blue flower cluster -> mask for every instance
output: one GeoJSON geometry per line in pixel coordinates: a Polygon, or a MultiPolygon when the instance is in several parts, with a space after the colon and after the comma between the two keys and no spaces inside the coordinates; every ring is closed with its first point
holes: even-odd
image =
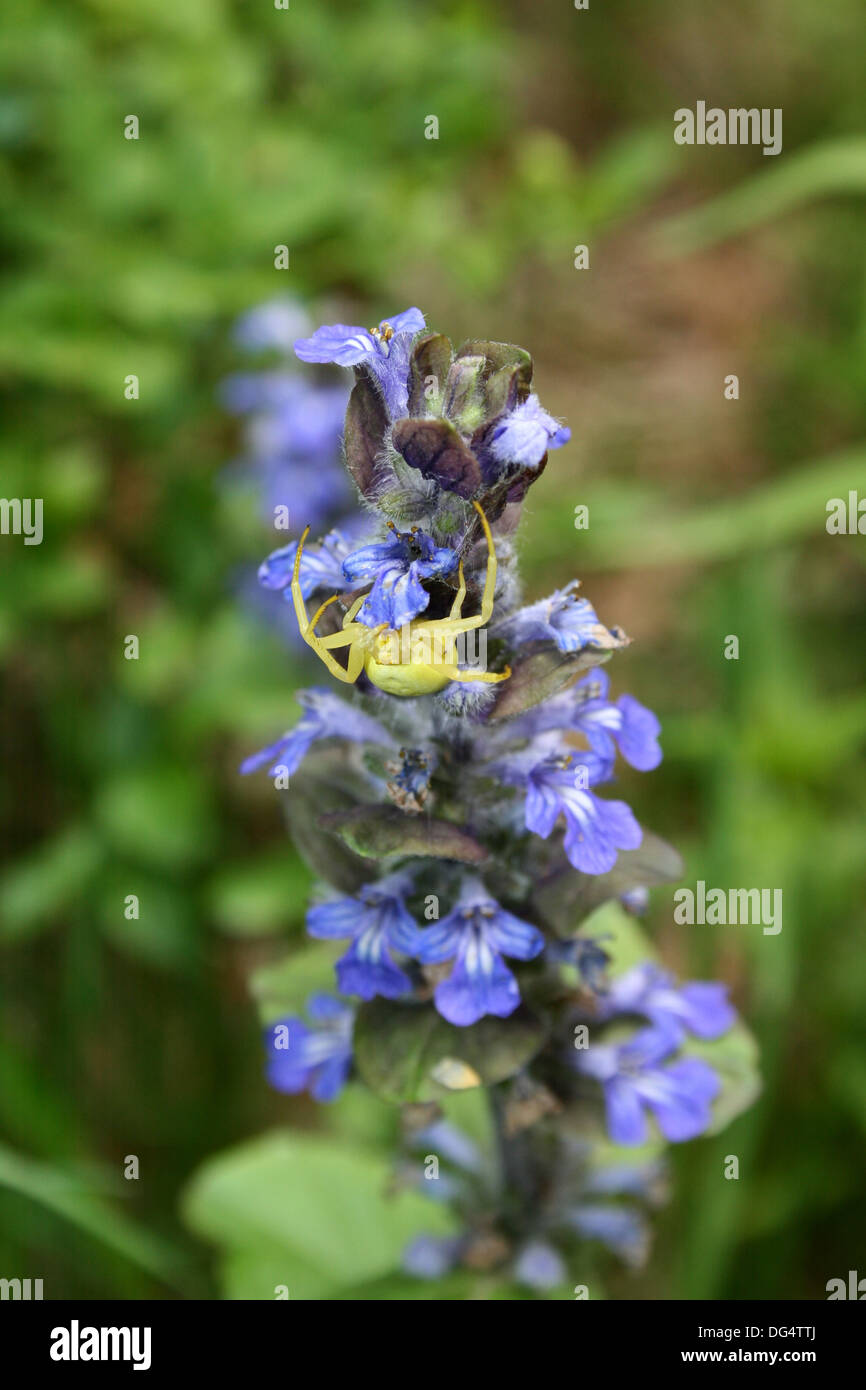
{"type": "Polygon", "coordinates": [[[662,1161],[624,1162],[599,1161],[598,1152],[589,1144],[565,1137],[551,1175],[537,1198],[528,1229],[510,1241],[492,1241],[488,1232],[478,1230],[478,1213],[495,1208],[497,1196],[489,1165],[475,1142],[448,1122],[439,1120],[411,1134],[408,1146],[413,1153],[436,1156],[446,1167],[435,1183],[425,1182],[411,1156],[403,1169],[403,1181],[434,1200],[445,1201],[457,1211],[464,1229],[455,1236],[418,1235],[404,1250],[403,1265],[406,1272],[421,1280],[439,1280],[462,1265],[471,1268],[496,1267],[516,1284],[540,1294],[569,1288],[567,1253],[574,1238],[600,1243],[630,1267],[640,1267],[646,1260],[651,1239],[646,1211],[661,1204],[667,1194],[666,1169],[662,1161]]]}
{"type": "MultiPolygon", "coordinates": [[[[351,1004],[318,996],[309,1002],[309,1021],[285,1018],[266,1033],[269,1078],[277,1088],[331,1100],[352,1071],[352,1032],[399,1013],[429,1031],[454,1029],[452,1049],[459,1057],[460,1031],[501,1026],[505,1057],[510,1026],[537,1039],[535,1053],[517,1052],[511,1076],[550,1094],[540,1113],[553,1115],[591,1100],[615,1144],[635,1146],[656,1134],[676,1143],[707,1131],[722,1084],[716,1070],[692,1049],[726,1034],[737,1021],[723,986],[708,982],[677,983],[649,961],[611,979],[603,938],[580,934],[581,908],[619,899],[632,913],[646,908],[647,886],[676,874],[645,835],[628,803],[608,794],[620,763],[646,773],[662,762],[658,718],[630,694],[613,695],[603,663],[630,640],[618,627],[606,627],[573,581],[547,598],[521,605],[513,535],[522,501],[570,432],[545,410],[531,388],[532,360],[520,347],[479,340],[458,348],[426,329],[423,314],[412,307],[370,329],[337,323],[297,337],[295,352],[303,362],[352,368],[355,377],[342,443],[347,469],[364,508],[358,526],[329,531],[304,549],[299,568],[300,596],[339,595],[347,621],[378,630],[474,611],[492,614],[485,634],[498,684],[455,682],[437,693],[409,698],[383,693],[362,672],[349,699],[328,686],[298,693],[303,713],[296,725],[241,766],[299,778],[307,835],[323,837],[315,867],[325,879],[306,915],[307,932],[315,939],[345,943],[335,962],[337,987],[351,1004]],[[339,811],[320,812],[315,791],[330,779],[339,811]],[[575,1019],[588,1021],[590,1044],[581,1051],[569,1045],[575,1019]],[[329,846],[340,842],[340,872],[328,879],[329,846]],[[353,878],[344,882],[347,846],[353,878]]],[[[509,1266],[516,1281],[539,1290],[563,1282],[560,1243],[568,1234],[601,1241],[633,1264],[645,1254],[648,1230],[638,1200],[647,1200],[658,1174],[636,1164],[596,1170],[580,1156],[566,1171],[581,1170],[550,1212],[509,1245],[509,1266]]],[[[315,520],[321,451],[337,454],[330,410],[337,388],[319,385],[305,410],[293,384],[243,377],[230,387],[236,408],[259,413],[260,449],[292,469],[293,510],[315,520]]],[[[467,1258],[467,1237],[416,1243],[406,1261],[416,1274],[435,1277],[467,1258]]],[[[245,343],[284,347],[296,325],[273,307],[241,328],[245,343]]],[[[262,587],[290,598],[297,543],[270,554],[258,571],[262,587]]],[[[340,651],[339,617],[321,647],[340,651]]],[[[442,1151],[461,1146],[443,1130],[435,1138],[442,1151]]],[[[463,1143],[457,1167],[479,1170],[463,1143]]]]}
{"type": "Polygon", "coordinates": [[[681,1054],[689,1033],[703,1040],[716,1040],[732,1028],[737,1019],[724,986],[713,982],[691,982],[677,989],[672,977],[649,961],[620,976],[600,999],[597,1015],[603,1022],[635,1016],[646,1020],[649,1026],[643,1026],[621,1041],[593,1041],[585,1051],[572,1053],[570,1061],[578,1072],[602,1085],[610,1138],[626,1146],[643,1143],[648,1137],[647,1115],[653,1115],[664,1138],[676,1143],[702,1134],[712,1122],[711,1105],[722,1087],[716,1071],[702,1059],[681,1054]]]}
{"type": "MultiPolygon", "coordinates": [[[[310,326],[306,312],[293,300],[279,299],[264,304],[242,316],[234,329],[237,347],[265,363],[232,375],[222,384],[222,403],[243,421],[243,456],[227,470],[225,481],[230,488],[253,486],[264,523],[299,530],[306,524],[319,528],[332,527],[320,547],[311,548],[304,557],[303,586],[307,597],[318,588],[343,588],[342,561],[363,523],[354,506],[353,490],[341,461],[341,442],[348,394],[344,384],[334,378],[311,381],[299,374],[292,353],[293,341],[310,326]]],[[[290,580],[297,541],[278,549],[259,569],[259,589],[244,582],[241,589],[250,607],[266,620],[277,624],[295,644],[298,634],[287,613],[274,605],[271,591],[284,589],[290,580]]]]}
{"type": "Polygon", "coordinates": [[[307,326],[306,314],[293,301],[271,301],[241,318],[234,333],[239,347],[250,354],[269,354],[278,364],[232,375],[223,383],[222,396],[225,407],[245,420],[245,458],[241,468],[257,484],[265,522],[273,526],[276,508],[287,508],[292,515],[302,500],[305,520],[317,526],[351,509],[352,493],[340,460],[340,444],[347,399],[345,387],[337,381],[310,382],[293,371],[288,357],[294,337],[307,326]]]}

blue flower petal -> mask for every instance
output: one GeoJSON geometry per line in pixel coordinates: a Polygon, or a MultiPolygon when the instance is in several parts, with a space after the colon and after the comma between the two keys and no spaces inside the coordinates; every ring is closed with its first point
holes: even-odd
{"type": "Polygon", "coordinates": [[[336,964],[337,981],[341,992],[348,995],[356,995],[368,1001],[378,995],[391,999],[399,998],[411,991],[411,982],[407,975],[392,961],[384,945],[384,939],[373,940],[368,932],[367,937],[356,938],[347,952],[336,964]]]}
{"type": "Polygon", "coordinates": [[[335,324],[320,327],[311,337],[298,339],[294,344],[294,352],[300,360],[313,363],[333,363],[346,367],[356,365],[364,361],[376,350],[376,343],[370,333],[362,327],[335,324]]]}
{"type": "Polygon", "coordinates": [[[487,931],[487,936],[494,949],[506,956],[522,960],[528,960],[537,956],[544,949],[545,941],[543,934],[534,926],[499,908],[487,931]]]}
{"type": "Polygon", "coordinates": [[[640,771],[652,771],[662,760],[662,752],[657,740],[661,729],[658,719],[653,713],[630,695],[622,695],[616,703],[622,717],[621,727],[616,737],[622,755],[630,765],[640,771]]]}
{"type": "Polygon", "coordinates": [[[489,1013],[502,1018],[509,1016],[520,1005],[520,995],[517,981],[500,956],[491,950],[478,952],[468,951],[458,959],[449,978],[437,985],[434,995],[437,1010],[448,1021],[457,1026],[470,1026],[489,1013]]]}
{"type": "Polygon", "coordinates": [[[416,307],[412,307],[386,320],[381,321],[380,327],[387,323],[391,326],[395,334],[404,333],[414,334],[423,330],[426,326],[424,314],[416,307]]]}

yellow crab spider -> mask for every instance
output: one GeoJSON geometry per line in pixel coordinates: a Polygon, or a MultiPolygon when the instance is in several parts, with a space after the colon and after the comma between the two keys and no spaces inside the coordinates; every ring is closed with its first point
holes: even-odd
{"type": "Polygon", "coordinates": [[[461,615],[466,588],[462,560],[458,568],[459,586],[448,618],[429,620],[417,619],[405,625],[401,632],[385,624],[372,628],[354,620],[367,594],[357,598],[346,614],[340,631],[322,638],[314,631],[325,609],[340,596],[336,594],[323,603],[310,621],[307,614],[299,580],[302,553],[310,528],[304,529],[295,558],[291,590],[301,636],[336,678],[345,683],[354,684],[363,670],[374,685],[393,696],[410,697],[436,693],[453,681],[497,683],[510,677],[510,667],[499,673],[458,669],[456,641],[459,634],[485,625],[492,615],[497,569],[495,550],[489,525],[479,502],[473,502],[486,537],[488,556],[480,613],[467,619],[461,615]],[[334,649],[348,646],[348,661],[345,669],[331,653],[334,649]]]}

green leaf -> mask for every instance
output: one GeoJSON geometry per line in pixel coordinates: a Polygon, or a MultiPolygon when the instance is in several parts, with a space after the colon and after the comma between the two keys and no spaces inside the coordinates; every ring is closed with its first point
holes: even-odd
{"type": "Polygon", "coordinates": [[[219,871],[212,880],[209,891],[210,908],[217,927],[231,935],[240,937],[273,934],[300,922],[313,880],[306,866],[290,848],[286,847],[253,860],[229,866],[219,871]]]}
{"type": "Polygon", "coordinates": [[[610,493],[606,509],[602,502],[595,505],[593,527],[582,535],[586,563],[603,568],[645,569],[650,566],[699,565],[751,555],[808,535],[826,536],[827,501],[834,498],[846,498],[850,489],[866,492],[866,448],[857,445],[787,471],[763,485],[754,487],[738,496],[721,495],[708,503],[682,510],[673,498],[657,500],[651,508],[631,487],[628,493],[610,493]]]}
{"type": "Polygon", "coordinates": [[[485,413],[482,407],[481,377],[485,367],[485,360],[479,356],[462,356],[451,365],[446,384],[442,413],[457,426],[464,435],[472,434],[482,422],[485,413]]]}
{"type": "Polygon", "coordinates": [[[843,194],[863,195],[866,191],[866,138],[858,135],[819,143],[786,155],[783,160],[721,195],[670,219],[662,225],[659,235],[661,249],[671,256],[702,249],[734,235],[740,234],[818,198],[843,194]]]}
{"type": "Polygon", "coordinates": [[[524,349],[516,345],[487,340],[468,340],[458,349],[457,358],[481,356],[486,362],[484,377],[486,378],[506,367],[517,368],[522,386],[527,389],[531,383],[533,371],[533,363],[531,355],[524,349]]]}
{"type": "Polygon", "coordinates": [[[8,939],[25,937],[47,925],[55,914],[65,908],[79,896],[91,880],[102,858],[102,852],[97,837],[85,826],[73,826],[39,848],[36,852],[9,868],[0,881],[0,934],[8,939]]]}
{"type": "Polygon", "coordinates": [[[162,869],[176,869],[205,859],[213,847],[214,829],[213,811],[208,802],[204,783],[196,773],[172,766],[156,766],[119,772],[99,790],[95,812],[112,849],[128,856],[134,862],[144,862],[162,869]]]}
{"type": "Polygon", "coordinates": [[[306,771],[291,779],[290,787],[281,800],[294,844],[312,870],[328,883],[345,893],[353,893],[370,879],[371,871],[361,854],[356,853],[348,838],[339,839],[320,823],[324,818],[318,813],[346,814],[357,806],[357,801],[350,791],[338,785],[329,777],[306,771]]]}
{"type": "Polygon", "coordinates": [[[528,395],[528,387],[519,367],[511,365],[500,368],[487,378],[485,389],[485,397],[486,417],[488,425],[505,411],[513,409],[528,395]]]}
{"type": "Polygon", "coordinates": [[[410,363],[409,384],[409,415],[442,414],[442,399],[452,359],[452,348],[448,338],[439,334],[429,334],[418,341],[413,350],[410,363]],[[432,380],[436,384],[432,394],[428,395],[427,389],[432,380]]]}
{"type": "Polygon", "coordinates": [[[612,977],[617,977],[641,962],[660,960],[657,950],[638,919],[631,915],[617,901],[606,903],[592,912],[582,925],[581,935],[604,937],[602,945],[610,960],[609,972],[612,977]]]}
{"type": "Polygon", "coordinates": [[[739,1022],[721,1038],[711,1041],[689,1038],[682,1048],[682,1055],[701,1058],[714,1068],[723,1083],[721,1093],[713,1103],[713,1121],[707,1133],[718,1133],[740,1114],[754,1103],[762,1090],[759,1068],[759,1050],[757,1042],[745,1024],[739,1022]]]}
{"type": "Polygon", "coordinates": [[[0,1185],[39,1203],[149,1273],[155,1279],[174,1285],[184,1255],[161,1239],[140,1228],[126,1216],[116,1211],[81,1177],[18,1154],[4,1145],[0,1145],[0,1185]]]}
{"type": "Polygon", "coordinates": [[[506,1020],[490,1016],[469,1027],[459,1028],[447,1023],[431,1005],[402,1005],[379,999],[360,1006],[355,1025],[355,1060],[362,1079],[376,1092],[394,1103],[436,1098],[445,1092],[501,1082],[522,1068],[541,1047],[546,1034],[542,1023],[523,1007],[506,1020]]]}
{"type": "Polygon", "coordinates": [[[194,1177],[182,1201],[185,1220],[198,1235],[228,1250],[227,1276],[231,1297],[274,1298],[274,1284],[288,1283],[290,1299],[319,1298],[342,1287],[381,1278],[397,1271],[404,1246],[419,1231],[445,1232],[451,1221],[442,1208],[409,1191],[389,1196],[390,1164],[383,1158],[359,1146],[311,1135],[279,1131],[266,1134],[207,1161],[194,1177]]]}
{"type": "Polygon", "coordinates": [[[191,969],[201,962],[196,905],[188,888],[165,877],[118,864],[101,876],[98,903],[102,931],[115,948],[128,956],[167,970],[191,969]],[[138,896],[138,918],[125,916],[125,899],[130,892],[138,896]]]}
{"type": "Polygon", "coordinates": [[[635,887],[649,887],[680,878],[683,872],[682,860],[676,850],[659,837],[645,829],[641,845],[637,849],[619,852],[614,866],[607,874],[587,875],[573,868],[562,853],[560,867],[540,884],[533,897],[535,909],[547,925],[564,938],[573,936],[585,917],[603,903],[616,899],[635,887]]]}
{"type": "Polygon", "coordinates": [[[358,854],[368,858],[383,859],[390,857],[423,856],[454,860],[467,863],[479,863],[486,859],[487,851],[469,834],[450,822],[428,819],[422,816],[407,816],[394,807],[362,806],[349,811],[332,813],[320,816],[319,823],[335,832],[358,854]]]}
{"type": "Polygon", "coordinates": [[[335,951],[331,942],[317,942],[305,946],[300,950],[292,952],[277,963],[261,967],[252,974],[250,981],[251,991],[257,1002],[262,1022],[266,1024],[286,1015],[303,1013],[308,996],[319,991],[334,991],[334,969],[335,951]]]}
{"type": "MultiPolygon", "coordinates": [[[[609,661],[610,652],[587,650],[573,654],[563,654],[548,646],[515,663],[510,678],[499,687],[496,699],[488,716],[491,721],[505,720],[520,714],[545,701],[571,683],[581,672],[609,661]]],[[[621,647],[628,644],[629,638],[612,641],[612,646],[621,647]]]]}

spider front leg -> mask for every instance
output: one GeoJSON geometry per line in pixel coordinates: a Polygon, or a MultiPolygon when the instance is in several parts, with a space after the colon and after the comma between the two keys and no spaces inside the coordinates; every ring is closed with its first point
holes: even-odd
{"type": "MultiPolygon", "coordinates": [[[[497,564],[492,534],[483,510],[477,501],[473,501],[473,505],[478,513],[487,543],[488,554],[485,581],[479,614],[469,618],[454,618],[454,607],[448,629],[453,632],[470,630],[480,627],[490,620],[493,608],[497,573],[497,564]]],[[[465,591],[465,584],[458,594],[461,599],[465,591]]]]}
{"type": "MultiPolygon", "coordinates": [[[[366,625],[352,621],[368,595],[363,593],[351,606],[344,616],[342,629],[333,635],[323,638],[318,638],[320,645],[329,649],[350,645],[355,639],[370,631],[366,625]]],[[[312,620],[311,627],[315,627],[317,620],[327,603],[312,620]]],[[[330,602],[339,596],[334,595],[330,602]]]]}
{"type": "Polygon", "coordinates": [[[498,683],[508,679],[512,673],[510,667],[506,666],[505,670],[499,673],[474,670],[462,670],[452,665],[442,665],[442,672],[449,680],[461,683],[476,681],[486,683],[498,683]]]}
{"type": "Polygon", "coordinates": [[[324,611],[339,595],[335,595],[320,606],[311,623],[308,618],[300,584],[300,567],[304,544],[311,528],[306,527],[299,542],[294,565],[291,587],[293,603],[301,635],[303,639],[336,678],[344,683],[352,683],[356,681],[363,663],[363,653],[360,654],[360,665],[350,659],[348,670],[342,667],[324,646],[325,639],[318,638],[314,631],[315,625],[324,611]],[[352,675],[352,668],[357,665],[357,668],[352,675]]]}
{"type": "Polygon", "coordinates": [[[458,568],[459,586],[449,616],[450,620],[454,620],[459,619],[462,615],[462,605],[465,598],[466,590],[466,585],[462,560],[460,560],[458,568]]]}

